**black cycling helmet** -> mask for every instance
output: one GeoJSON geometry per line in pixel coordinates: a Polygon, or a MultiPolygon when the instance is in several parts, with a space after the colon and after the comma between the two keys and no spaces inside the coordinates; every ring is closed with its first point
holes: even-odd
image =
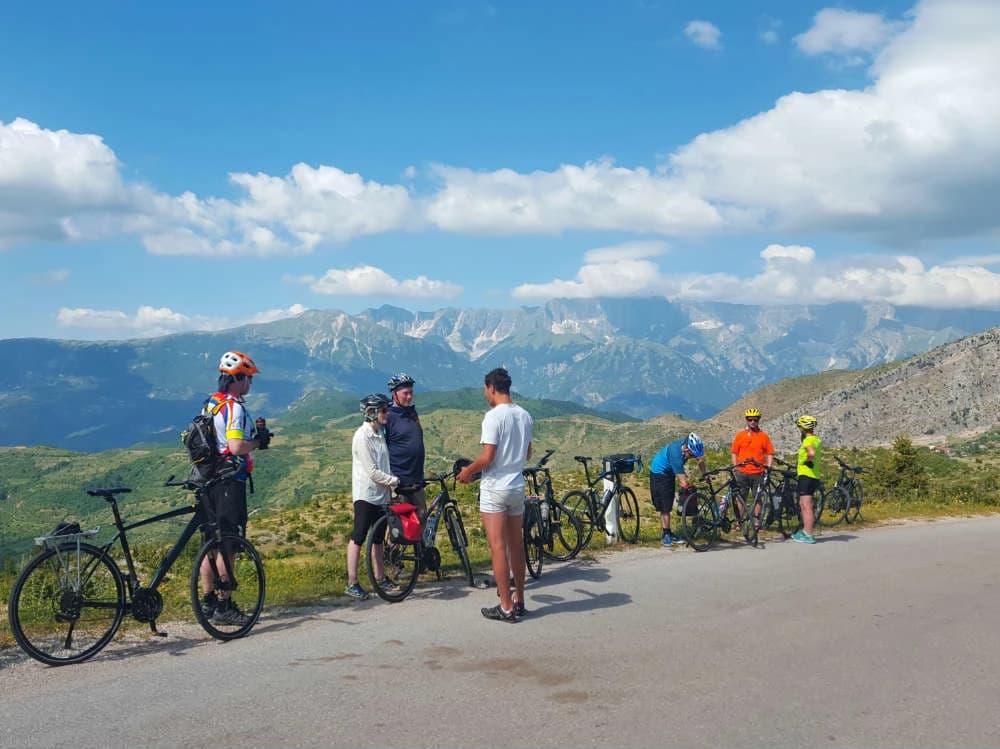
{"type": "Polygon", "coordinates": [[[415,380],[405,373],[401,372],[394,375],[388,380],[387,385],[389,392],[393,392],[402,387],[411,387],[415,384],[415,380]]]}
{"type": "MultiPolygon", "coordinates": [[[[452,469],[453,474],[457,476],[459,472],[467,466],[471,465],[473,461],[465,458],[459,458],[454,463],[452,469]]],[[[470,480],[476,481],[480,480],[482,473],[480,472],[472,475],[470,480]]]]}
{"type": "Polygon", "coordinates": [[[374,421],[377,417],[378,411],[389,406],[390,401],[384,394],[378,393],[374,393],[366,396],[360,400],[359,404],[361,413],[363,413],[366,421],[374,421]]]}

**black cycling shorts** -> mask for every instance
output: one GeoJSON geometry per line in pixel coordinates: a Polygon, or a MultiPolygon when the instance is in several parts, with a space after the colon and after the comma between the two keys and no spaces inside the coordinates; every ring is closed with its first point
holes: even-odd
{"type": "Polygon", "coordinates": [[[797,478],[797,488],[799,496],[814,496],[819,486],[819,480],[810,476],[799,475],[797,478]]]}
{"type": "Polygon", "coordinates": [[[674,505],[676,488],[676,475],[672,472],[660,474],[650,472],[650,493],[652,503],[658,512],[662,514],[667,514],[671,512],[674,505]]]}
{"type": "Polygon", "coordinates": [[[384,516],[385,512],[384,506],[370,503],[363,500],[358,500],[353,503],[354,516],[354,528],[349,539],[359,546],[363,546],[366,537],[370,529],[380,517],[384,516]]]}
{"type": "MultiPolygon", "coordinates": [[[[207,498],[215,512],[221,529],[223,533],[238,535],[245,538],[247,518],[247,485],[245,481],[229,479],[216,484],[209,489],[207,498]]],[[[203,519],[207,520],[208,516],[204,508],[199,508],[198,512],[203,519]]],[[[207,541],[208,537],[203,531],[203,536],[207,541]]]]}

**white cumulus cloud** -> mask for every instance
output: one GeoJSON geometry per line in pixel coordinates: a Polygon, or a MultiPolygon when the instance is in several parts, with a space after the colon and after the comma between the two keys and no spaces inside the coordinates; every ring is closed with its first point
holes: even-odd
{"type": "Polygon", "coordinates": [[[892,304],[947,308],[967,308],[1000,309],[1000,276],[979,265],[958,266],[941,264],[928,267],[917,257],[903,254],[891,256],[872,255],[852,256],[845,260],[819,259],[815,250],[809,246],[770,244],[758,254],[763,262],[760,271],[740,276],[734,273],[693,274],[671,272],[668,266],[649,259],[665,253],[638,253],[635,246],[623,245],[616,256],[614,248],[603,248],[588,253],[574,280],[556,279],[548,283],[520,285],[512,290],[514,298],[531,299],[613,297],[631,297],[660,295],[671,298],[704,301],[737,302],[745,300],[747,289],[755,289],[755,304],[825,304],[839,302],[887,302],[892,304]]]}
{"type": "Polygon", "coordinates": [[[426,203],[426,214],[430,222],[442,230],[475,234],[556,233],[567,230],[612,230],[669,234],[709,230],[724,223],[719,211],[668,178],[643,168],[631,169],[618,166],[608,159],[579,166],[565,164],[554,171],[521,174],[508,169],[486,172],[440,166],[434,170],[444,184],[426,203]]]}
{"type": "Polygon", "coordinates": [[[165,307],[139,306],[134,314],[119,310],[104,310],[88,308],[61,308],[56,315],[57,324],[66,330],[83,331],[104,338],[154,337],[174,333],[197,330],[223,330],[249,323],[263,323],[296,316],[308,309],[300,304],[294,304],[285,309],[266,310],[243,319],[184,314],[165,307]]]}
{"type": "Polygon", "coordinates": [[[878,52],[896,35],[906,26],[902,21],[890,21],[879,14],[853,11],[836,8],[824,8],[815,15],[812,26],[805,32],[795,37],[794,41],[799,50],[808,55],[835,54],[854,60],[852,55],[859,52],[870,53],[878,52]]]}
{"type": "Polygon", "coordinates": [[[528,299],[608,297],[628,297],[666,294],[669,288],[656,263],[648,259],[664,254],[667,250],[665,244],[657,242],[635,242],[609,247],[598,248],[585,253],[584,263],[573,280],[556,279],[548,283],[519,285],[511,292],[515,298],[528,299]]]}
{"type": "Polygon", "coordinates": [[[714,24],[708,21],[702,20],[692,20],[685,27],[685,34],[693,43],[700,47],[707,49],[719,49],[721,45],[720,41],[722,35],[720,29],[714,24]]]}
{"type": "Polygon", "coordinates": [[[442,299],[455,298],[461,294],[462,287],[446,281],[433,280],[422,275],[412,279],[398,280],[381,269],[367,265],[346,269],[329,269],[320,277],[309,275],[286,278],[289,282],[305,284],[312,292],[329,295],[391,297],[414,299],[442,299]]]}

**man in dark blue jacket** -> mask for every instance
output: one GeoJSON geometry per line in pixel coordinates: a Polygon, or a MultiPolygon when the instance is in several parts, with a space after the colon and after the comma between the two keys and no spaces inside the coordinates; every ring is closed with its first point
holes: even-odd
{"type": "MultiPolygon", "coordinates": [[[[417,412],[413,404],[413,393],[414,379],[405,373],[398,373],[388,380],[387,386],[393,402],[389,406],[385,435],[389,453],[391,473],[400,479],[400,486],[422,483],[424,476],[424,466],[425,454],[422,429],[417,412]]],[[[422,489],[412,495],[411,501],[417,506],[422,524],[426,511],[426,492],[422,489]]]]}

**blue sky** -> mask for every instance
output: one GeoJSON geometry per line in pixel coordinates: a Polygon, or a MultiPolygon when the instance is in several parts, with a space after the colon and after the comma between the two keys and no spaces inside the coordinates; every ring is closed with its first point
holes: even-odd
{"type": "Polygon", "coordinates": [[[924,0],[920,2],[690,2],[593,0],[589,2],[170,3],[38,3],[7,8],[0,43],[0,337],[127,338],[277,319],[312,307],[357,311],[384,303],[415,309],[533,305],[558,297],[641,296],[761,303],[864,301],[1000,309],[1000,4],[992,0],[924,0]]]}

